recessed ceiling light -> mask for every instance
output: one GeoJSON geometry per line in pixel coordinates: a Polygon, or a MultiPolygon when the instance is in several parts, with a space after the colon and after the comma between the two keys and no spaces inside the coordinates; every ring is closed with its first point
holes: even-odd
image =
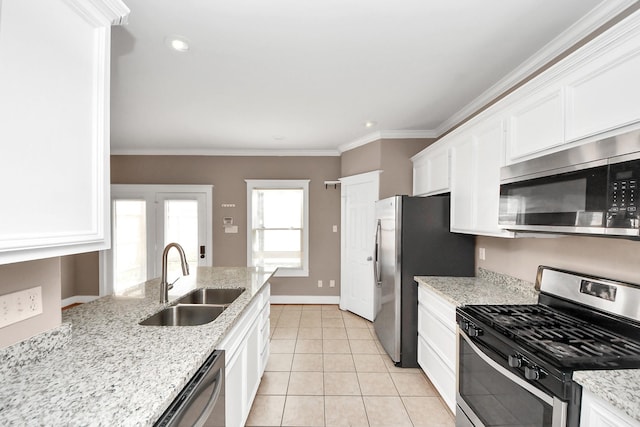
{"type": "Polygon", "coordinates": [[[376,123],[378,122],[372,121],[366,121],[364,125],[365,127],[370,128],[378,124],[376,123]]]}
{"type": "Polygon", "coordinates": [[[173,35],[175,36],[170,36],[165,39],[165,42],[168,47],[173,50],[182,53],[187,53],[190,49],[190,43],[188,39],[182,36],[173,35]]]}
{"type": "Polygon", "coordinates": [[[285,137],[281,135],[274,135],[273,138],[275,140],[280,141],[285,139],[285,137]]]}

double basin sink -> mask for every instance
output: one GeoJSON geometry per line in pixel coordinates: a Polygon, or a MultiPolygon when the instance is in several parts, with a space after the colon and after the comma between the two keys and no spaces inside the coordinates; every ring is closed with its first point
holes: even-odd
{"type": "Polygon", "coordinates": [[[229,305],[239,297],[246,290],[242,288],[217,289],[211,288],[199,288],[179,298],[170,306],[142,321],[138,324],[148,326],[194,326],[206,324],[216,319],[224,310],[229,305]]]}

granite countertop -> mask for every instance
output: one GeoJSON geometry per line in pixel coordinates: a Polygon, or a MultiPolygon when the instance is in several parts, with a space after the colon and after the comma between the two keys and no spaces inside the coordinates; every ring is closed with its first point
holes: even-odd
{"type": "Polygon", "coordinates": [[[17,366],[0,373],[0,425],[129,426],[150,426],[156,421],[222,339],[272,274],[252,268],[199,267],[194,274],[181,278],[169,295],[169,302],[198,287],[233,288],[242,287],[246,289],[215,321],[201,326],[173,327],[141,326],[137,323],[166,306],[159,303],[160,279],[154,279],[140,285],[137,291],[138,297],[122,297],[108,296],[63,312],[63,323],[71,323],[72,337],[64,347],[54,350],[39,361],[17,366]]]}
{"type": "Polygon", "coordinates": [[[455,306],[460,306],[474,304],[536,304],[538,299],[538,293],[532,284],[521,280],[479,269],[478,277],[451,277],[429,276],[418,276],[414,278],[420,286],[424,286],[430,289],[455,306]]]}
{"type": "MultiPolygon", "coordinates": [[[[476,304],[537,304],[538,292],[534,288],[533,284],[510,277],[494,273],[487,270],[479,269],[478,277],[454,277],[420,276],[414,277],[419,286],[425,286],[438,294],[451,303],[457,306],[476,304]]],[[[573,379],[595,395],[604,400],[640,422],[640,370],[607,370],[605,371],[580,371],[574,372],[573,379]]]]}
{"type": "Polygon", "coordinates": [[[584,387],[583,388],[613,405],[635,420],[640,421],[640,369],[635,369],[631,370],[610,370],[588,371],[575,371],[572,378],[584,387]]]}

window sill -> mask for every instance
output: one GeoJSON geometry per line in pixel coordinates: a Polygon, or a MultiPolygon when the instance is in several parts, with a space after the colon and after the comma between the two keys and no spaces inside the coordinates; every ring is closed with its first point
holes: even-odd
{"type": "Polygon", "coordinates": [[[278,268],[275,273],[273,277],[309,277],[309,273],[307,269],[294,269],[278,268]]]}

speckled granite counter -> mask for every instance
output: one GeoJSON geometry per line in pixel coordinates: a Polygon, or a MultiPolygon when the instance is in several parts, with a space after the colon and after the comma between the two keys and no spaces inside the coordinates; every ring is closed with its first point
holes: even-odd
{"type": "Polygon", "coordinates": [[[595,395],[610,403],[615,407],[619,409],[632,418],[640,422],[640,370],[619,370],[615,371],[608,370],[604,371],[580,371],[574,372],[573,379],[582,385],[584,389],[588,390],[595,395]]]}
{"type": "MultiPolygon", "coordinates": [[[[534,288],[533,284],[486,270],[479,269],[478,277],[452,277],[418,276],[414,278],[420,286],[424,286],[439,294],[448,301],[457,306],[473,304],[537,304],[538,293],[534,288]]],[[[640,421],[640,370],[617,370],[613,371],[580,371],[574,373],[574,380],[579,383],[595,395],[610,403],[636,420],[640,421]]]]}
{"type": "Polygon", "coordinates": [[[228,331],[273,273],[249,268],[200,268],[194,274],[180,279],[169,295],[171,301],[197,287],[246,288],[245,292],[226,309],[215,321],[201,326],[181,327],[164,327],[140,326],[138,322],[161,309],[163,305],[159,303],[159,278],[140,285],[138,298],[106,297],[66,311],[63,316],[63,322],[72,324],[72,338],[64,347],[53,351],[42,360],[22,366],[17,366],[0,374],[0,425],[41,426],[150,426],[163,412],[228,331]]]}
{"type": "Polygon", "coordinates": [[[506,276],[500,275],[480,269],[478,277],[450,277],[428,276],[418,276],[414,278],[420,286],[425,286],[438,294],[448,301],[457,306],[473,304],[537,304],[538,293],[534,288],[533,284],[506,276]]]}

